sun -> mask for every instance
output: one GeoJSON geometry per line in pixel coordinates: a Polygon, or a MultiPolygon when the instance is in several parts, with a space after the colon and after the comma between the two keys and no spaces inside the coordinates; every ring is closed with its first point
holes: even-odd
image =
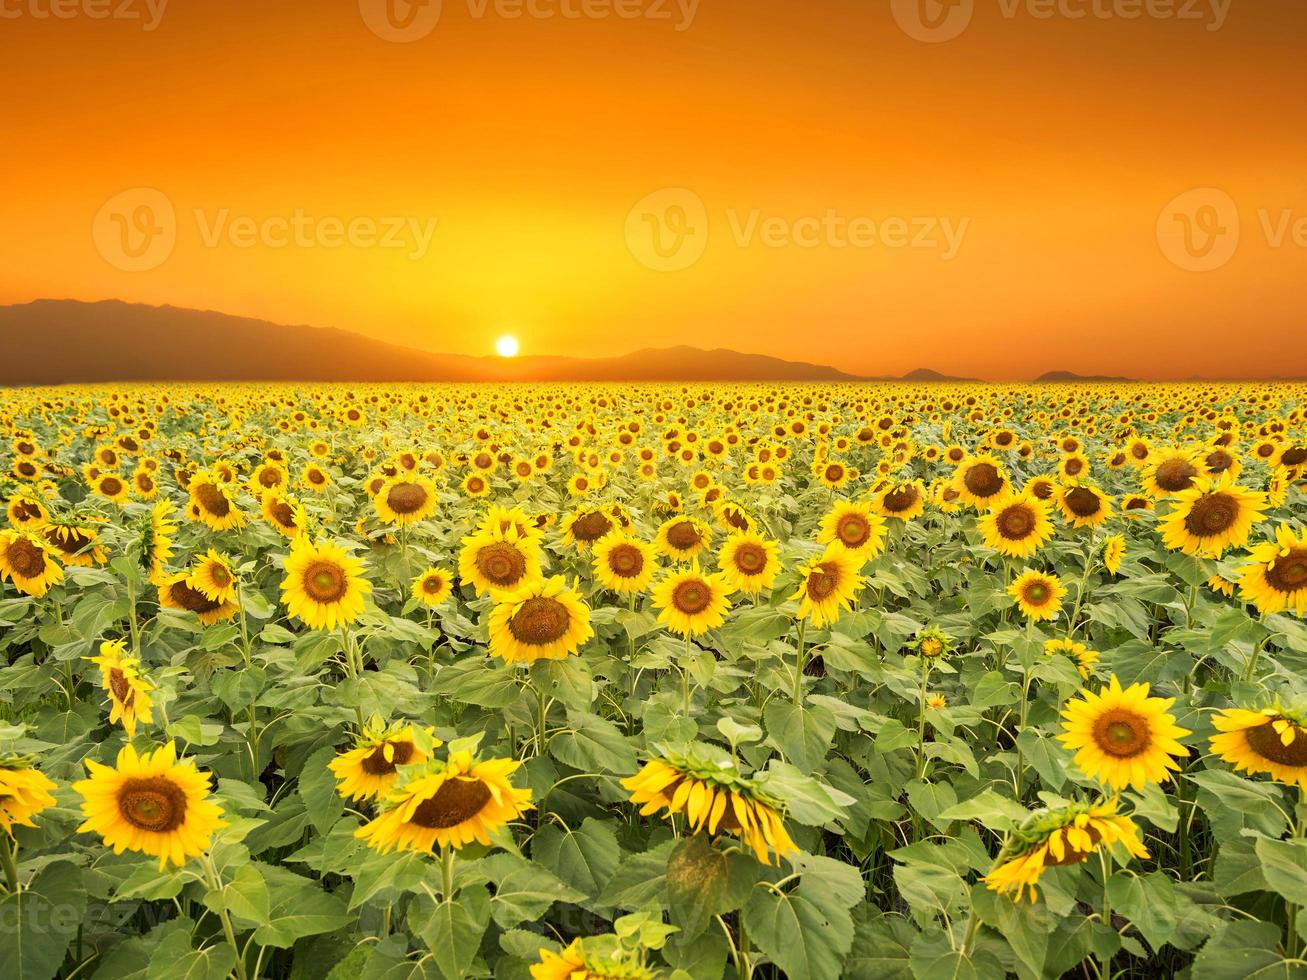
{"type": "Polygon", "coordinates": [[[510,335],[506,335],[499,338],[496,343],[496,351],[499,356],[507,358],[515,357],[519,353],[520,345],[516,337],[510,335]]]}

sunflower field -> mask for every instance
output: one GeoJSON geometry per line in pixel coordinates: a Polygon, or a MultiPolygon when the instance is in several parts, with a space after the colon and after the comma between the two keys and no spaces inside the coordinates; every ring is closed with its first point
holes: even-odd
{"type": "Polygon", "coordinates": [[[1162,977],[1226,980],[1307,976],[1307,386],[1168,384],[402,386],[152,385],[7,390],[0,414],[0,978],[442,980],[482,976],[541,980],[1162,977]]]}

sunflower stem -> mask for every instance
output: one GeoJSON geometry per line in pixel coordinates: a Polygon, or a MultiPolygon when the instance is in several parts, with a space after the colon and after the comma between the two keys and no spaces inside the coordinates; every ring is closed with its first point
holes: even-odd
{"type": "Polygon", "coordinates": [[[455,852],[451,846],[446,845],[442,848],[441,859],[442,881],[442,893],[445,899],[452,902],[453,896],[455,852]]]}
{"type": "Polygon", "coordinates": [[[802,705],[803,681],[804,671],[806,667],[806,620],[800,620],[799,627],[796,667],[792,694],[795,705],[802,705]]]}
{"type": "MultiPolygon", "coordinates": [[[[228,944],[236,955],[236,961],[234,969],[238,980],[248,980],[247,973],[241,949],[237,944],[234,931],[229,914],[224,904],[219,903],[218,915],[228,944]]],[[[206,852],[202,860],[208,887],[212,893],[220,893],[223,889],[222,880],[213,863],[211,853],[206,852]]]]}
{"type": "Polygon", "coordinates": [[[681,665],[683,702],[683,712],[685,717],[689,718],[691,703],[691,689],[689,669],[692,643],[692,634],[688,629],[685,635],[685,658],[681,665]]]}
{"type": "Polygon", "coordinates": [[[7,891],[11,894],[16,894],[20,889],[20,885],[17,867],[17,855],[18,847],[17,843],[6,835],[0,833],[0,862],[3,866],[7,891]]]}

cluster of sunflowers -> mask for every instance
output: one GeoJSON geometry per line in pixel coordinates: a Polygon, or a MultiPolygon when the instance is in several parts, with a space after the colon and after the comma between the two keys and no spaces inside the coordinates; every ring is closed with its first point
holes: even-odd
{"type": "MultiPolygon", "coordinates": [[[[515,856],[550,821],[572,780],[596,780],[586,819],[612,815],[652,842],[660,831],[751,863],[773,901],[812,869],[813,855],[848,855],[846,808],[881,779],[854,855],[925,845],[942,808],[901,823],[892,814],[960,762],[954,729],[996,730],[987,763],[1008,769],[1009,814],[992,824],[988,889],[1034,903],[1049,869],[1152,860],[1142,820],[1162,805],[1148,795],[1192,772],[1199,740],[1211,750],[1204,762],[1307,791],[1307,688],[1292,670],[1307,606],[1307,392],[1293,386],[704,386],[315,388],[266,385],[59,389],[12,392],[0,413],[6,527],[0,531],[0,643],[10,667],[40,673],[50,701],[13,699],[34,683],[0,685],[11,752],[0,756],[0,825],[8,890],[24,887],[15,827],[36,831],[66,785],[81,809],[80,835],[181,869],[197,858],[204,883],[225,887],[214,852],[235,811],[213,774],[262,790],[329,776],[359,848],[438,857],[445,901],[481,873],[469,865],[494,848],[515,856]],[[223,672],[261,680],[286,661],[310,665],[314,700],[301,723],[268,692],[250,700],[244,722],[249,772],[176,737],[168,706],[213,711],[213,695],[179,685],[223,672]],[[112,761],[88,745],[84,778],[54,780],[24,742],[57,701],[73,713],[94,685],[109,705],[99,743],[121,741],[112,761]],[[1234,640],[1155,677],[1130,668],[1120,649],[1193,643],[1214,616],[1234,640]],[[1062,797],[1025,754],[1037,729],[1047,735],[1080,790],[1062,797]],[[1019,678],[1019,700],[988,721],[975,684],[1019,678]],[[425,699],[344,700],[381,678],[425,699]],[[507,694],[460,704],[478,672],[507,694]],[[604,750],[577,749],[571,733],[583,731],[604,750]]],[[[529,966],[533,977],[655,977],[658,942],[635,946],[557,931],[529,966]]],[[[744,913],[721,924],[740,975],[787,955],[746,934],[744,913]]],[[[979,915],[952,949],[966,958],[983,955],[979,915]]],[[[899,886],[867,873],[864,905],[899,886]]],[[[220,913],[228,942],[240,923],[220,913]]]]}

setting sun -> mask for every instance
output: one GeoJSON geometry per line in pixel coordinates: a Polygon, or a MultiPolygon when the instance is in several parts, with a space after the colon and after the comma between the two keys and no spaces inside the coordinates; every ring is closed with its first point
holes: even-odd
{"type": "Polygon", "coordinates": [[[518,340],[512,336],[501,336],[496,343],[496,351],[499,356],[507,358],[515,357],[519,353],[520,347],[518,340]]]}

